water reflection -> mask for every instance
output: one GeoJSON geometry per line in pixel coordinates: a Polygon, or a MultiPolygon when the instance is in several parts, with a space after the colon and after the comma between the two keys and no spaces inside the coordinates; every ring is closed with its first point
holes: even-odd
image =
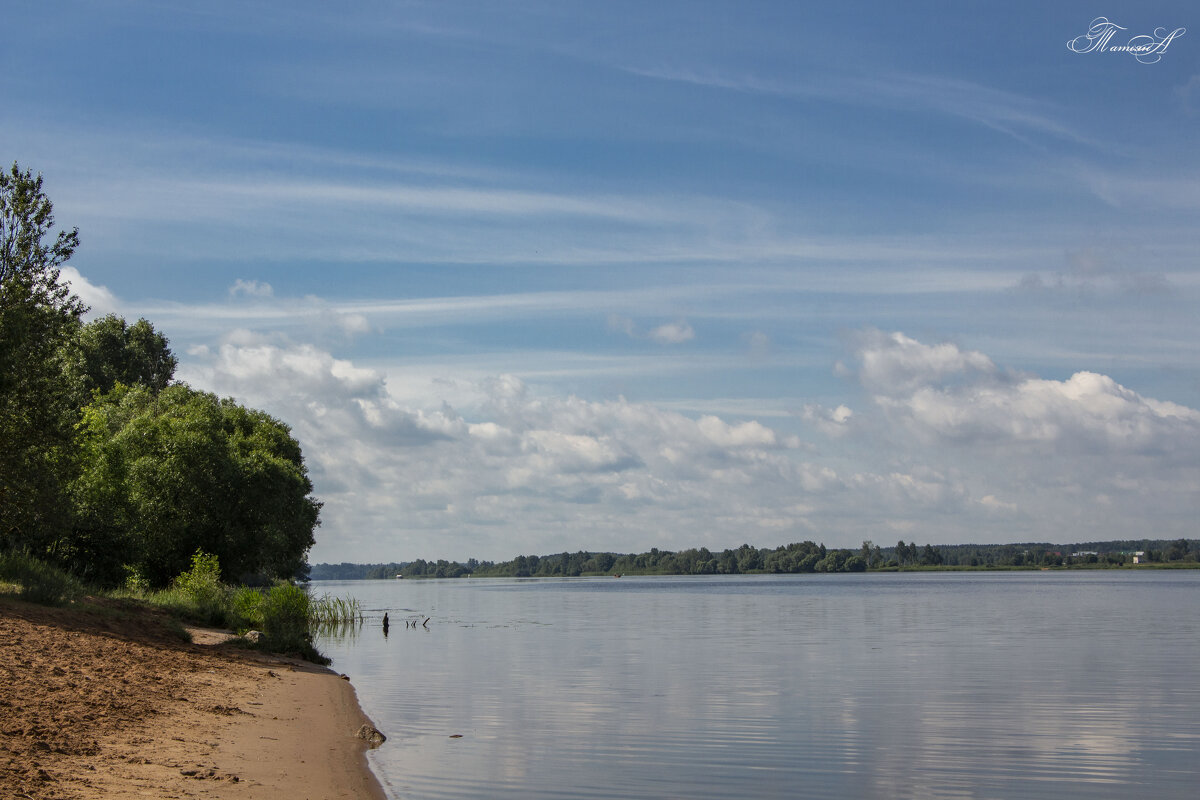
{"type": "Polygon", "coordinates": [[[354,592],[376,626],[384,613],[421,627],[422,634],[359,637],[357,631],[328,635],[319,646],[352,676],[364,705],[390,740],[371,757],[393,796],[409,798],[771,798],[801,794],[807,797],[1192,797],[1190,764],[1200,727],[1200,691],[1195,680],[1200,644],[1160,621],[1195,605],[1200,576],[1125,573],[1041,574],[814,576],[778,579],[637,579],[582,581],[417,581],[337,584],[336,592],[354,592]]]}

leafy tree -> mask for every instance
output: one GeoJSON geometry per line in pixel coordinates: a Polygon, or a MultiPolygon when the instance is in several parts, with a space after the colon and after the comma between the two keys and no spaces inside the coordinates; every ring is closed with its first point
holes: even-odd
{"type": "Polygon", "coordinates": [[[94,579],[111,582],[119,564],[133,565],[152,585],[161,586],[188,566],[191,555],[199,548],[218,557],[226,580],[259,573],[286,579],[302,567],[318,521],[320,504],[309,496],[312,489],[299,446],[286,426],[267,415],[179,384],[156,394],[148,388],[119,386],[87,407],[81,425],[82,471],[72,488],[78,516],[71,544],[75,560],[88,565],[94,579]]]}
{"type": "Polygon", "coordinates": [[[0,547],[28,547],[33,551],[53,556],[54,535],[69,524],[68,505],[62,498],[74,469],[72,438],[77,411],[61,389],[60,347],[78,325],[85,306],[60,280],[60,267],[68,261],[78,244],[78,230],[52,235],[54,220],[52,204],[43,192],[41,179],[14,164],[9,172],[0,172],[0,444],[0,547]]]}
{"type": "Polygon", "coordinates": [[[153,325],[144,318],[130,326],[122,317],[111,314],[80,327],[66,355],[68,380],[79,397],[79,405],[86,405],[94,393],[110,392],[118,384],[146,386],[154,391],[162,391],[172,379],[177,363],[166,337],[154,330],[153,325]]]}
{"type": "Polygon", "coordinates": [[[763,557],[759,550],[752,547],[747,544],[743,544],[737,551],[737,564],[739,572],[744,573],[757,570],[763,568],[763,557]]]}

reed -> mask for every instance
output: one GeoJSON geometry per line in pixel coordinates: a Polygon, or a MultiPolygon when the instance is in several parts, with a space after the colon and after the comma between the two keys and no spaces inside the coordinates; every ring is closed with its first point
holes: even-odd
{"type": "Polygon", "coordinates": [[[309,622],[314,626],[320,627],[355,624],[363,622],[363,615],[360,602],[356,599],[336,597],[326,594],[310,601],[309,612],[309,622]]]}

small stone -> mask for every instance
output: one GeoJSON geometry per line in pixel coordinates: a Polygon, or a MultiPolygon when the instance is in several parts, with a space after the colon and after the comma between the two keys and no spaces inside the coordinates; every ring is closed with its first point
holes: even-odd
{"type": "Polygon", "coordinates": [[[256,630],[249,630],[241,637],[251,644],[259,644],[263,638],[263,633],[256,630]]]}

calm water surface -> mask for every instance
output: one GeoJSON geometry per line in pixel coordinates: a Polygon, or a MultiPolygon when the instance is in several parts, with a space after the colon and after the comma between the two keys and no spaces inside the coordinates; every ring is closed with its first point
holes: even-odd
{"type": "Polygon", "coordinates": [[[369,614],[362,628],[318,642],[338,670],[351,676],[365,710],[390,739],[371,756],[373,768],[393,798],[936,798],[1196,798],[1200,775],[1200,572],[1021,573],[750,577],[314,582],[313,592],[357,597],[369,614]],[[428,628],[406,629],[403,621],[427,618],[428,628]],[[385,610],[393,623],[386,639],[380,627],[385,610]]]}

